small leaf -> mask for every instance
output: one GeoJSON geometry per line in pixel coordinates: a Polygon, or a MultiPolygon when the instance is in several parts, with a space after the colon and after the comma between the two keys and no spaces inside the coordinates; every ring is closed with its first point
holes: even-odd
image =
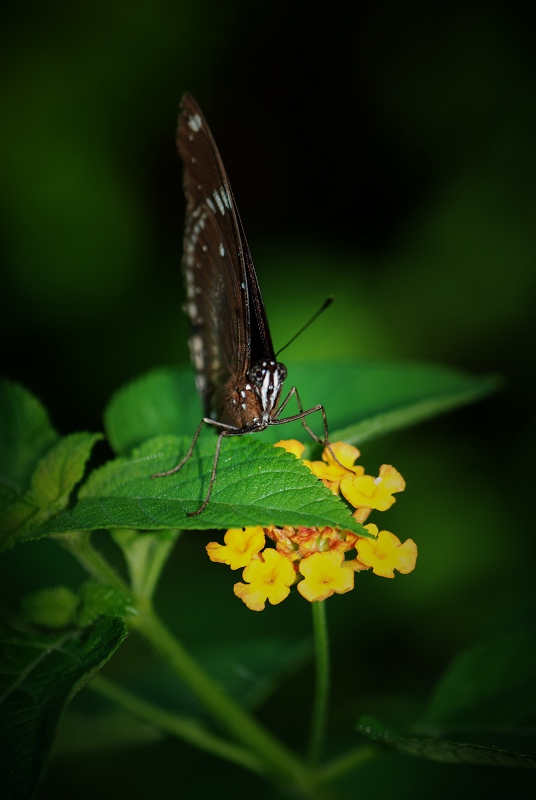
{"type": "Polygon", "coordinates": [[[34,396],[20,385],[8,380],[1,380],[0,385],[0,481],[20,493],[28,488],[30,478],[38,461],[59,437],[50,422],[46,410],[34,396]]]}
{"type": "Polygon", "coordinates": [[[68,505],[71,492],[83,476],[86,463],[96,442],[102,438],[102,434],[74,433],[56,442],[39,462],[31,478],[29,489],[9,506],[3,510],[0,520],[0,549],[5,549],[16,543],[36,538],[35,532],[48,520],[68,505]]]}
{"type": "Polygon", "coordinates": [[[179,534],[179,530],[160,530],[153,533],[136,531],[129,529],[117,529],[112,531],[112,536],[114,540],[122,550],[129,570],[130,584],[134,593],[138,596],[147,599],[151,598],[163,567],[179,534]]]}
{"type": "Polygon", "coordinates": [[[51,510],[64,508],[68,501],[70,493],[76,484],[82,479],[87,461],[96,442],[103,439],[103,435],[82,432],[71,434],[61,439],[47,454],[38,465],[31,479],[31,492],[38,508],[51,510]]]}
{"type": "Polygon", "coordinates": [[[50,634],[24,633],[0,625],[0,750],[2,754],[0,778],[0,796],[8,798],[31,798],[40,779],[48,757],[58,719],[71,694],[109,659],[125,637],[126,631],[122,620],[114,618],[102,618],[90,629],[50,634]]]}
{"type": "Polygon", "coordinates": [[[146,443],[132,454],[132,458],[119,458],[94,472],[79,492],[79,502],[72,511],[65,512],[43,528],[40,534],[86,529],[124,527],[149,530],[164,528],[206,529],[268,524],[339,527],[369,538],[370,533],[354,520],[347,506],[318,480],[303,463],[282,449],[267,445],[254,439],[224,440],[211,500],[206,510],[198,516],[188,517],[185,513],[199,509],[207,492],[212,468],[215,441],[200,441],[193,456],[179,473],[162,478],[150,479],[155,471],[168,469],[178,462],[187,449],[189,441],[175,437],[160,437],[146,443]]]}
{"type": "Polygon", "coordinates": [[[390,727],[385,726],[378,720],[372,716],[364,715],[359,720],[357,730],[372,740],[380,742],[396,749],[405,754],[443,763],[458,764],[469,764],[483,766],[502,766],[524,768],[536,768],[536,753],[528,754],[505,750],[490,746],[484,746],[467,742],[461,742],[427,738],[405,734],[400,734],[390,727]]]}
{"type": "Polygon", "coordinates": [[[201,418],[200,402],[195,391],[192,370],[184,369],[180,371],[164,368],[153,370],[122,388],[113,396],[104,413],[105,430],[108,439],[115,452],[121,455],[126,455],[145,441],[158,435],[194,432],[201,418]]]}
{"type": "Polygon", "coordinates": [[[77,595],[64,585],[40,590],[24,596],[21,603],[21,616],[26,623],[33,626],[48,628],[54,630],[61,629],[73,624],[77,607],[79,602],[77,595]]]}
{"type": "Polygon", "coordinates": [[[123,617],[136,614],[136,610],[130,598],[119,589],[115,587],[90,581],[86,581],[79,590],[80,601],[77,613],[77,622],[82,627],[86,627],[102,616],[123,617]]]}

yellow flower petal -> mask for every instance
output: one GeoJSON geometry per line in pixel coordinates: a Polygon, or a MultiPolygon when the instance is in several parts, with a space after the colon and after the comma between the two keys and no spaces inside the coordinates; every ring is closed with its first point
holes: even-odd
{"type": "Polygon", "coordinates": [[[400,473],[391,465],[381,465],[379,472],[379,476],[376,480],[377,483],[382,485],[387,492],[392,493],[404,491],[406,487],[405,481],[400,473]]]}
{"type": "Polygon", "coordinates": [[[267,600],[273,605],[279,604],[287,597],[290,591],[289,587],[294,583],[296,576],[295,570],[289,558],[275,550],[270,548],[263,551],[260,558],[254,560],[244,569],[243,578],[248,584],[238,583],[234,585],[234,592],[251,610],[260,611],[264,609],[267,600]]]}
{"type": "Polygon", "coordinates": [[[396,502],[393,493],[403,491],[405,487],[405,481],[395,468],[389,465],[382,465],[378,478],[367,475],[354,475],[347,473],[341,480],[340,489],[345,498],[357,509],[364,507],[384,511],[391,507],[396,502]]]}
{"type": "Polygon", "coordinates": [[[354,475],[360,475],[364,474],[364,468],[361,466],[354,466],[354,462],[360,455],[360,451],[351,445],[341,442],[335,442],[330,445],[332,452],[340,463],[336,462],[329,449],[325,447],[322,454],[322,461],[306,462],[313,473],[324,482],[327,487],[335,494],[339,495],[339,484],[342,477],[349,474],[354,475]]]}
{"type": "MultiPolygon", "coordinates": [[[[399,539],[393,534],[387,531],[380,531],[376,540],[368,539],[359,539],[356,545],[359,561],[371,568],[376,575],[393,579],[395,569],[404,574],[411,572],[415,566],[417,555],[417,548],[415,542],[409,539],[402,545],[399,539]]],[[[367,529],[373,534],[376,526],[368,525],[367,529]]]]}
{"type": "Polygon", "coordinates": [[[247,566],[251,561],[262,549],[265,545],[265,535],[262,527],[258,526],[229,529],[224,536],[225,546],[213,541],[205,547],[211,561],[228,564],[234,570],[247,566]]]}
{"type": "MultiPolygon", "coordinates": [[[[355,469],[354,463],[360,456],[360,451],[355,447],[349,444],[342,442],[335,442],[330,445],[332,451],[339,462],[347,469],[353,471],[355,469]]],[[[334,459],[329,449],[325,447],[321,458],[329,465],[339,466],[334,459]]],[[[357,469],[361,469],[359,466],[357,469]]]]}
{"type": "Polygon", "coordinates": [[[344,560],[344,555],[338,551],[322,552],[317,552],[301,561],[299,569],[304,578],[298,584],[297,588],[301,595],[310,602],[325,600],[334,593],[346,593],[354,588],[354,571],[344,560]]]}
{"type": "Polygon", "coordinates": [[[300,441],[293,439],[289,440],[281,440],[273,446],[282,448],[291,453],[300,459],[305,449],[305,445],[303,445],[300,441]]]}

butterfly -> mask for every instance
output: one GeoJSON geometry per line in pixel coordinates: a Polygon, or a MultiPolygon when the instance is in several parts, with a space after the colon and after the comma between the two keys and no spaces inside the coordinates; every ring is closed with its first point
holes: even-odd
{"type": "Polygon", "coordinates": [[[198,437],[204,424],[213,425],[219,432],[208,491],[201,506],[187,516],[199,515],[208,505],[216,477],[221,444],[225,437],[260,432],[271,426],[299,420],[312,438],[329,446],[326,413],[320,404],[304,411],[296,388],[292,387],[284,400],[280,401],[287,368],[276,359],[267,317],[252,259],[228,177],[214,139],[199,107],[192,95],[187,92],[182,99],[177,132],[177,146],[184,165],[183,183],[187,203],[182,266],[186,287],[186,311],[191,324],[189,343],[197,390],[201,398],[204,414],[186,455],[173,469],[155,474],[152,478],[168,476],[179,471],[192,455],[198,437]],[[322,415],[325,433],[322,440],[308,427],[304,418],[319,410],[322,415]],[[281,418],[282,413],[294,395],[300,413],[281,418]]]}

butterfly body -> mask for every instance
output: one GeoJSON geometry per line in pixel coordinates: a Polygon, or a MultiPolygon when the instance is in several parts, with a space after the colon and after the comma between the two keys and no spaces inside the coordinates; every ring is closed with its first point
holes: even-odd
{"type": "Polygon", "coordinates": [[[304,427],[315,440],[320,441],[305,423],[304,416],[321,410],[324,423],[324,443],[329,447],[326,418],[323,407],[319,405],[304,411],[295,387],[281,400],[283,384],[287,376],[286,367],[276,358],[264,305],[250,252],[225,168],[209,128],[194,98],[186,92],[182,100],[177,133],[177,144],[184,166],[183,186],[187,202],[182,266],[186,285],[185,309],[191,324],[189,346],[196,377],[196,386],[203,405],[204,415],[187,454],[175,468],[152,477],[162,477],[178,471],[190,457],[203,424],[210,424],[219,430],[209,490],[201,507],[189,516],[201,513],[208,503],[214,484],[222,437],[263,431],[270,426],[300,419],[304,427]],[[286,418],[279,417],[292,396],[296,397],[299,413],[286,418]]]}
{"type": "Polygon", "coordinates": [[[186,310],[192,327],[189,342],[192,362],[196,371],[196,384],[203,403],[205,414],[213,420],[243,432],[262,430],[268,427],[276,411],[287,369],[276,360],[269,327],[250,252],[224,166],[206,121],[192,96],[187,93],[182,100],[177,137],[178,149],[184,164],[184,188],[187,201],[183,264],[187,295],[186,310]]]}

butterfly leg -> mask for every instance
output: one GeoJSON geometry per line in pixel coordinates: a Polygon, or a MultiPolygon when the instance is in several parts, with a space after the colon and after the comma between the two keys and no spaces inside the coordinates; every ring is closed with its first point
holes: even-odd
{"type": "Polygon", "coordinates": [[[195,433],[188,451],[184,458],[174,467],[170,470],[157,473],[151,475],[152,479],[160,477],[165,477],[178,472],[191,457],[196,443],[199,436],[202,428],[206,421],[205,419],[202,419],[195,433]]]}
{"type": "Polygon", "coordinates": [[[215,481],[222,442],[224,436],[230,435],[229,431],[223,430],[218,436],[213,463],[209,486],[205,499],[200,508],[194,512],[188,512],[186,516],[190,517],[196,516],[204,511],[208,504],[210,499],[215,481]]]}
{"type": "Polygon", "coordinates": [[[294,385],[285,399],[279,408],[277,414],[279,416],[286,406],[292,396],[295,396],[299,410],[299,414],[281,419],[276,419],[272,420],[272,424],[281,424],[292,421],[300,420],[302,425],[313,440],[325,446],[328,450],[334,460],[339,466],[344,467],[337,458],[333,450],[329,441],[329,433],[328,429],[327,416],[323,405],[319,404],[307,410],[304,410],[297,390],[294,385]],[[318,437],[306,423],[305,417],[318,411],[322,413],[324,432],[324,439],[318,437]]]}

